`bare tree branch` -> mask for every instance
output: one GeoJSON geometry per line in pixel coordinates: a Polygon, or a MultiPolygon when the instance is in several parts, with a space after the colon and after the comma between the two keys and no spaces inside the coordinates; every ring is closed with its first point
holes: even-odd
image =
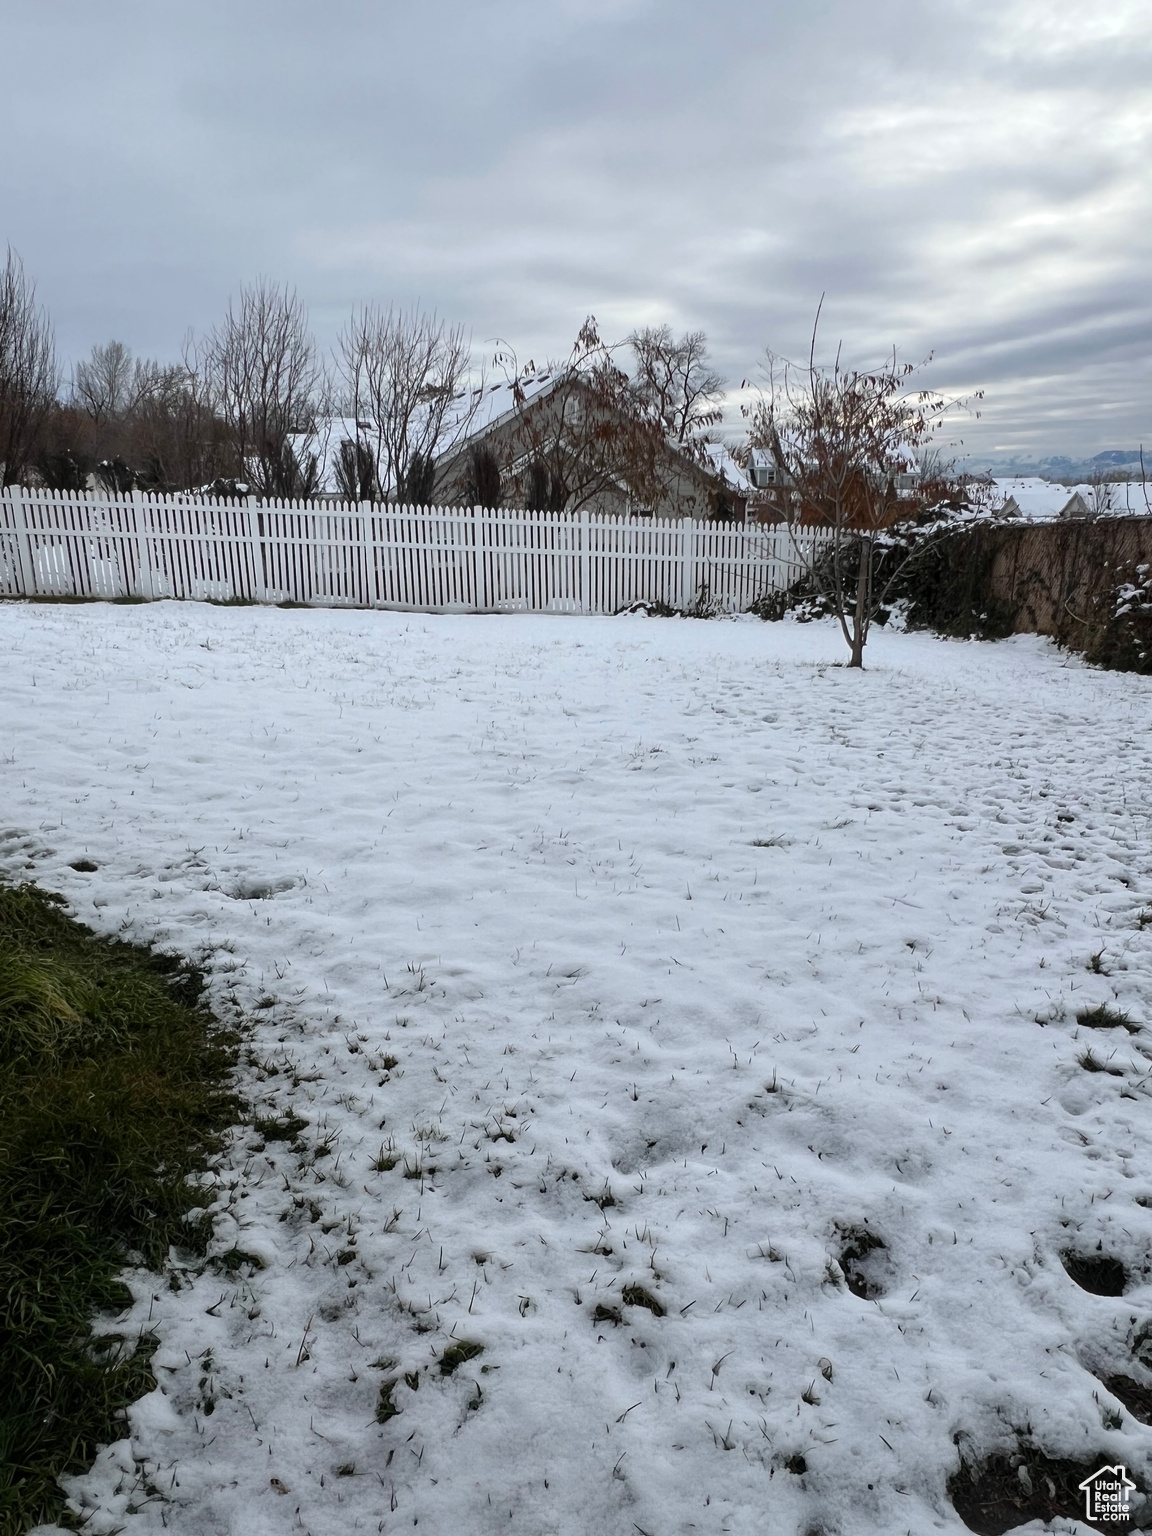
{"type": "Polygon", "coordinates": [[[702,331],[688,332],[677,341],[668,325],[635,330],[626,340],[635,357],[634,384],[640,399],[662,422],[669,437],[681,447],[688,447],[705,437],[709,429],[721,422],[723,414],[719,401],[725,380],[709,366],[706,335],[702,331]]]}
{"type": "Polygon", "coordinates": [[[289,438],[314,428],[316,392],[322,372],[305,308],[295,291],[260,278],[256,284],[242,288],[238,305],[230,303],[226,319],[208,336],[204,350],[204,368],[214,404],[225,422],[242,473],[251,475],[261,495],[309,495],[315,487],[315,466],[299,465],[289,438]]]}
{"type": "Polygon", "coordinates": [[[433,314],[368,305],[354,312],[338,341],[337,365],[348,390],[353,416],[368,423],[377,484],[387,497],[403,494],[414,462],[419,459],[421,476],[436,457],[445,455],[466,438],[475,398],[466,388],[471,362],[470,342],[462,326],[450,326],[433,314]]]}
{"type": "MultiPolygon", "coordinates": [[[[123,342],[114,340],[93,347],[89,359],[76,365],[73,378],[73,399],[98,425],[110,418],[119,416],[134,403],[134,375],[132,354],[123,342]]],[[[141,384],[145,383],[145,373],[139,373],[141,384]]],[[[138,361],[135,369],[140,370],[142,366],[138,361]]]]}
{"type": "Polygon", "coordinates": [[[58,381],[53,331],[47,314],[36,302],[34,282],[25,275],[19,256],[8,246],[5,268],[0,273],[0,484],[17,483],[25,474],[36,452],[39,433],[56,397],[58,381]]]}

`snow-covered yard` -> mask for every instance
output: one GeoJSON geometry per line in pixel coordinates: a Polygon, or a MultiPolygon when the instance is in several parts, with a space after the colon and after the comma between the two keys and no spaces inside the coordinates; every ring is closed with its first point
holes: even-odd
{"type": "Polygon", "coordinates": [[[94,1532],[253,1536],[382,1532],[594,1536],[964,1531],[945,1488],[959,1461],[1011,1449],[1025,1429],[1050,1457],[1107,1457],[1146,1478],[1152,1434],[1103,1387],[1101,1377],[1142,1374],[1131,1349],[1152,1309],[1151,1031],[1077,1025],[1076,1013],[1101,1004],[1152,1027],[1149,680],[1094,672],[1030,637],[988,646],[874,632],[866,674],[850,673],[831,627],[642,619],[471,618],[158,606],[0,607],[4,867],[65,893],[83,920],[207,959],[218,998],[232,993],[254,1020],[247,1086],[256,1118],[218,1170],[214,1252],[232,1259],[179,1279],[134,1274],[134,1313],[106,1326],[155,1333],[157,1390],[132,1409],[126,1437],[71,1487],[94,1532]],[[1129,1273],[1124,1297],[1092,1295],[1065,1272],[1064,1253],[1119,1259],[1129,1273]]]}

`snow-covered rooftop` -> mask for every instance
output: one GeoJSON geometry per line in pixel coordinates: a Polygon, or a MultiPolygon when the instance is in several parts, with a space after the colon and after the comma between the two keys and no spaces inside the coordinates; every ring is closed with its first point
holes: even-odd
{"type": "MultiPolygon", "coordinates": [[[[539,398],[555,385],[556,375],[548,370],[514,380],[486,381],[453,397],[446,411],[432,451],[437,460],[456,452],[466,443],[511,415],[518,407],[517,391],[525,403],[539,398]]],[[[342,443],[359,440],[375,451],[377,447],[377,435],[371,421],[336,415],[321,422],[316,433],[295,435],[289,441],[299,459],[314,454],[319,458],[320,476],[319,490],[326,495],[340,492],[339,468],[342,443]]],[[[419,413],[413,423],[413,437],[420,439],[424,434],[426,415],[419,413]]]]}
{"type": "MultiPolygon", "coordinates": [[[[560,371],[543,370],[516,378],[484,382],[453,397],[446,411],[432,451],[437,462],[457,453],[463,446],[513,416],[515,411],[547,394],[560,381],[560,371]]],[[[321,422],[315,434],[296,434],[288,440],[300,461],[315,453],[319,462],[319,491],[323,494],[337,495],[341,489],[339,473],[342,443],[360,441],[375,453],[379,439],[371,421],[348,416],[334,416],[321,422]]],[[[746,497],[752,489],[751,482],[725,443],[705,443],[706,456],[716,474],[738,494],[746,497]]],[[[417,415],[412,436],[422,438],[424,422],[417,415]]]]}
{"type": "MultiPolygon", "coordinates": [[[[1058,519],[1078,491],[1090,497],[1092,488],[1087,486],[1071,487],[1031,477],[994,478],[995,506],[1005,506],[1012,501],[1022,517],[1034,522],[1051,521],[1058,519]]],[[[1086,504],[1090,507],[1091,501],[1086,499],[1086,504]]]]}
{"type": "Polygon", "coordinates": [[[746,472],[733,456],[727,444],[707,441],[704,445],[705,454],[714,472],[732,489],[739,495],[746,496],[752,494],[753,486],[746,472]]]}
{"type": "Polygon", "coordinates": [[[1062,515],[1073,515],[1067,510],[1078,496],[1084,513],[1109,515],[1148,515],[1149,510],[1141,485],[1135,482],[1066,485],[1032,477],[995,478],[993,507],[1004,507],[1011,501],[1024,519],[1037,522],[1058,520],[1062,515]]]}

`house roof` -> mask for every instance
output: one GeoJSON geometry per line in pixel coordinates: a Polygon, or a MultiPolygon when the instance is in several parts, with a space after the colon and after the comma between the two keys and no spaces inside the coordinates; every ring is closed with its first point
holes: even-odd
{"type": "MultiPolygon", "coordinates": [[[[331,417],[321,421],[316,432],[311,434],[291,434],[287,441],[297,459],[302,462],[310,455],[316,455],[318,462],[318,491],[327,494],[336,494],[339,490],[337,471],[340,460],[340,445],[344,440],[355,441],[358,423],[351,417],[331,417]]],[[[367,428],[361,423],[361,436],[367,428]]]]}
{"type": "MultiPolygon", "coordinates": [[[[542,398],[564,381],[564,369],[539,371],[513,380],[487,381],[454,397],[446,411],[432,456],[446,463],[460,453],[466,445],[513,418],[523,405],[542,398]]],[[[317,454],[320,492],[334,495],[339,489],[338,472],[342,442],[359,439],[374,447],[375,432],[370,422],[341,415],[324,420],[315,434],[299,434],[288,439],[297,456],[317,454]]],[[[705,466],[739,496],[747,496],[752,488],[746,474],[732,456],[727,446],[721,443],[704,443],[707,462],[705,466]]],[[[671,450],[681,452],[677,444],[669,442],[671,450]]]]}
{"type": "Polygon", "coordinates": [[[545,396],[561,382],[562,371],[543,370],[517,379],[483,383],[473,390],[462,393],[446,415],[438,451],[447,451],[488,431],[512,415],[520,406],[520,400],[527,403],[545,396]]]}
{"type": "Polygon", "coordinates": [[[998,505],[1005,507],[1011,502],[1022,517],[1035,522],[1053,521],[1059,518],[1072,500],[1077,490],[1089,490],[1090,488],[1069,487],[1030,477],[1015,477],[1004,479],[994,479],[995,499],[998,505]]]}
{"type": "MultiPolygon", "coordinates": [[[[545,394],[559,382],[559,376],[547,370],[514,381],[484,382],[455,396],[447,408],[433,452],[433,458],[455,453],[467,443],[511,416],[518,407],[517,387],[523,400],[530,401],[545,394]]],[[[371,422],[349,416],[333,416],[322,421],[314,434],[295,434],[288,439],[296,456],[317,455],[320,474],[319,488],[322,493],[335,494],[339,491],[338,472],[342,442],[360,440],[375,448],[376,434],[371,422]]],[[[421,421],[417,415],[414,435],[420,436],[421,421]]]]}
{"type": "Polygon", "coordinates": [[[1098,513],[1114,516],[1148,514],[1138,484],[1121,482],[1101,485],[1086,484],[1064,485],[1032,477],[994,478],[994,505],[1012,510],[1008,503],[1013,503],[1017,513],[1029,521],[1053,521],[1065,516],[1098,513]]]}
{"type": "Polygon", "coordinates": [[[703,446],[705,454],[715,474],[731,489],[741,496],[750,496],[753,491],[753,486],[746,472],[734,458],[728,446],[724,443],[706,442],[703,446]]]}

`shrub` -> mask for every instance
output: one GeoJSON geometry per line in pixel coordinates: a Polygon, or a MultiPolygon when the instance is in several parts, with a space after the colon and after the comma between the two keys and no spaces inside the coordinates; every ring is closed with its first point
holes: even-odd
{"type": "Polygon", "coordinates": [[[1085,648],[1085,657],[1089,661],[1110,669],[1152,674],[1152,565],[1140,564],[1130,570],[1128,579],[1122,582],[1109,594],[1103,620],[1092,632],[1085,648]]]}

